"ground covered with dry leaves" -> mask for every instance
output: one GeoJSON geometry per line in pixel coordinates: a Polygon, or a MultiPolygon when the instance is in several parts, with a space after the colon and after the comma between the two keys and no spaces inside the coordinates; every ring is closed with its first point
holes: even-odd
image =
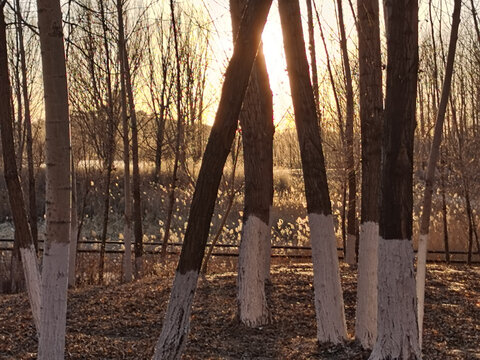
{"type": "MultiPolygon", "coordinates": [[[[351,340],[343,346],[318,346],[315,337],[315,316],[313,304],[312,269],[311,264],[297,263],[283,263],[273,265],[272,282],[268,289],[272,313],[272,324],[256,329],[249,329],[238,323],[236,316],[236,276],[233,265],[212,267],[213,274],[200,281],[193,309],[190,336],[184,355],[184,359],[367,359],[369,354],[351,340]]],[[[66,359],[150,359],[161,328],[161,323],[167,304],[172,277],[173,264],[163,275],[152,276],[131,284],[100,286],[86,286],[69,292],[66,349],[66,359]]],[[[426,292],[424,359],[480,359],[480,268],[461,265],[429,265],[426,292]]],[[[37,342],[26,295],[0,295],[0,359],[35,359],[37,342]]],[[[349,334],[353,336],[356,275],[355,270],[343,265],[341,269],[349,334]]]]}

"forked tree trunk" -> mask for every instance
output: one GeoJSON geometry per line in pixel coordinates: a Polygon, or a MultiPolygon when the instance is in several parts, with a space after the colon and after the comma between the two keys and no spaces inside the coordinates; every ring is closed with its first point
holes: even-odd
{"type": "MultiPolygon", "coordinates": [[[[2,145],[5,182],[7,186],[10,205],[14,222],[15,230],[15,239],[18,245],[26,281],[27,290],[32,310],[34,322],[38,333],[40,321],[40,274],[37,261],[36,252],[30,231],[25,204],[18,174],[15,156],[15,150],[13,138],[13,115],[10,101],[0,101],[0,130],[2,145]]],[[[4,15],[3,3],[0,9],[0,99],[10,99],[11,94],[10,81],[8,69],[6,25],[4,15]]]]}
{"type": "Polygon", "coordinates": [[[124,62],[126,49],[124,45],[125,41],[123,18],[123,4],[122,0],[117,0],[117,13],[119,24],[119,52],[121,72],[121,79],[120,88],[123,135],[123,142],[124,178],[124,244],[125,250],[123,260],[123,280],[126,282],[132,282],[132,254],[131,247],[133,230],[132,227],[132,198],[130,176],[130,154],[129,131],[129,124],[127,116],[127,100],[125,84],[125,67],[124,62]]]}
{"type": "Polygon", "coordinates": [[[421,348],[422,344],[424,309],[426,266],[430,225],[430,219],[432,208],[432,197],[434,186],[436,164],[439,156],[445,118],[452,80],[457,39],[460,20],[461,0],[455,0],[447,61],[444,80],[437,116],[426,174],[426,180],[423,201],[423,210],[420,221],[420,233],[418,247],[416,286],[418,306],[419,343],[421,348]]]}
{"type": "Polygon", "coordinates": [[[45,99],[46,163],[46,236],[44,247],[42,274],[42,281],[41,320],[38,359],[45,360],[64,359],[66,321],[68,269],[70,228],[71,185],[70,170],[70,138],[67,84],[62,25],[62,15],[59,0],[38,0],[37,3],[45,99]]]}
{"type": "Polygon", "coordinates": [[[344,310],[343,296],[340,281],[339,267],[335,234],[326,174],[324,158],[312,87],[310,82],[309,71],[303,34],[298,0],[279,0],[279,7],[287,65],[301,155],[303,169],[310,229],[314,275],[315,304],[317,323],[317,337],[320,342],[342,343],[347,337],[344,310]]]}
{"type": "Polygon", "coordinates": [[[338,15],[340,34],[340,44],[345,74],[346,92],[346,112],[345,135],[345,166],[347,179],[348,189],[347,229],[345,255],[345,259],[348,264],[353,265],[356,263],[357,222],[356,217],[356,179],[354,159],[353,137],[354,123],[354,99],[352,78],[347,46],[347,41],[343,16],[343,11],[342,0],[337,0],[338,15]]]}
{"type": "Polygon", "coordinates": [[[358,29],[359,63],[360,76],[359,81],[362,154],[361,221],[360,229],[359,248],[357,294],[357,303],[355,325],[355,337],[364,348],[371,349],[374,345],[377,333],[377,279],[378,257],[379,215],[379,203],[381,168],[381,142],[383,105],[382,82],[382,70],[380,44],[379,9],[378,0],[359,0],[357,4],[358,10],[358,29]]]}
{"type": "Polygon", "coordinates": [[[248,3],[242,18],[233,54],[226,72],[219,105],[204,155],[193,197],[183,246],[160,336],[155,348],[154,359],[179,359],[186,342],[189,328],[191,307],[197,284],[198,277],[204,253],[217,193],[224,166],[234,138],[240,111],[247,87],[250,74],[272,0],[258,0],[248,3]]]}
{"type": "MultiPolygon", "coordinates": [[[[261,44],[250,76],[249,84],[245,97],[240,115],[244,155],[245,190],[244,221],[238,261],[238,295],[239,315],[240,319],[246,326],[255,327],[267,324],[269,319],[265,290],[265,281],[269,279],[271,233],[270,222],[270,210],[273,200],[273,136],[274,132],[273,117],[273,102],[265,60],[261,44]]],[[[243,0],[230,0],[233,34],[237,32],[242,13],[247,1],[243,0]]]]}
{"type": "Polygon", "coordinates": [[[378,336],[369,360],[403,359],[407,360],[420,359],[421,355],[418,338],[414,268],[414,257],[412,241],[413,179],[413,153],[418,63],[418,2],[414,0],[386,0],[384,4],[388,55],[387,60],[387,76],[383,142],[380,218],[380,235],[378,251],[379,266],[378,277],[378,336]]]}

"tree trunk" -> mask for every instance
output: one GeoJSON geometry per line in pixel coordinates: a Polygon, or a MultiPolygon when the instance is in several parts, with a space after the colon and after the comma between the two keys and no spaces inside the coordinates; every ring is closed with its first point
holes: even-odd
{"type": "Polygon", "coordinates": [[[117,13],[119,24],[119,53],[121,73],[121,81],[120,85],[121,99],[121,106],[123,133],[123,147],[124,153],[123,155],[124,165],[124,243],[125,251],[123,259],[123,280],[126,282],[132,282],[132,255],[131,246],[133,230],[132,227],[132,198],[130,176],[130,155],[129,132],[129,126],[127,114],[127,99],[125,81],[125,76],[126,70],[125,63],[126,53],[124,29],[123,14],[123,4],[122,0],[117,0],[117,13]]]}
{"type": "Polygon", "coordinates": [[[26,135],[27,166],[28,170],[28,177],[29,221],[32,237],[36,250],[38,250],[38,237],[37,222],[36,199],[36,190],[33,157],[33,144],[31,123],[30,102],[27,80],[27,71],[23,32],[23,27],[21,23],[21,13],[20,0],[16,0],[17,24],[17,32],[19,44],[22,78],[22,89],[24,109],[24,120],[26,135]]]}
{"type": "Polygon", "coordinates": [[[71,206],[71,215],[70,238],[69,260],[68,283],[68,287],[75,287],[76,283],[76,264],[77,248],[79,232],[78,231],[79,228],[78,223],[77,198],[76,173],[73,156],[72,153],[71,162],[71,171],[72,193],[71,197],[72,201],[71,206]]]}
{"type": "Polygon", "coordinates": [[[237,127],[237,121],[248,84],[250,74],[261,38],[262,33],[271,4],[272,0],[259,0],[253,2],[249,2],[244,12],[235,44],[233,54],[225,74],[225,79],[218,109],[204,155],[193,197],[183,246],[171,293],[169,304],[166,313],[161,333],[155,349],[154,359],[179,359],[186,343],[190,319],[191,307],[208,235],[217,193],[225,162],[230,151],[237,127]]]}
{"type": "Polygon", "coordinates": [[[140,181],[139,166],[138,143],[138,127],[132,83],[130,67],[128,58],[125,38],[124,33],[122,3],[118,0],[117,5],[117,12],[119,20],[119,38],[121,50],[121,60],[126,92],[130,111],[131,126],[132,132],[132,155],[133,175],[132,179],[133,191],[133,216],[134,226],[135,248],[135,278],[141,278],[143,270],[143,238],[142,221],[141,200],[140,181]]]}
{"type": "Polygon", "coordinates": [[[346,112],[345,135],[345,147],[346,171],[348,187],[347,231],[346,242],[346,262],[351,265],[356,264],[356,236],[357,232],[356,219],[356,181],[353,144],[354,110],[354,100],[352,78],[347,48],[347,41],[345,31],[345,27],[343,19],[343,11],[342,0],[337,0],[339,26],[341,38],[340,44],[345,75],[346,89],[346,112]]]}
{"type": "Polygon", "coordinates": [[[179,161],[185,161],[185,159],[180,157],[183,150],[181,145],[183,141],[182,137],[184,125],[184,121],[182,111],[182,99],[181,76],[181,62],[179,50],[177,25],[173,0],[170,0],[171,14],[171,18],[173,30],[176,67],[176,78],[177,96],[176,103],[177,119],[175,147],[175,153],[174,164],[169,191],[167,215],[166,223],[161,255],[164,260],[166,257],[166,251],[169,238],[175,202],[175,190],[177,186],[179,161]]]}
{"type": "Polygon", "coordinates": [[[445,171],[446,163],[444,157],[441,153],[441,182],[440,187],[441,185],[442,204],[443,224],[443,236],[444,242],[445,260],[448,265],[450,261],[449,240],[448,225],[447,206],[446,201],[446,196],[445,171]]]}
{"type": "Polygon", "coordinates": [[[347,337],[344,310],[343,297],[340,282],[339,268],[334,227],[327,181],[323,152],[312,87],[310,80],[298,0],[279,0],[279,7],[287,65],[301,155],[304,177],[307,205],[311,235],[312,254],[314,270],[315,305],[317,320],[317,337],[320,342],[342,343],[347,337]]]}
{"type": "Polygon", "coordinates": [[[379,12],[378,0],[359,0],[357,4],[358,10],[359,67],[360,73],[359,83],[360,97],[360,110],[362,153],[361,221],[359,245],[357,296],[357,304],[355,324],[355,337],[364,348],[371,349],[375,342],[377,334],[377,279],[378,257],[379,213],[379,203],[381,168],[381,144],[383,104],[382,83],[382,69],[380,43],[379,12]]]}
{"type": "MultiPolygon", "coordinates": [[[[4,174],[8,192],[9,200],[15,227],[15,238],[20,254],[26,281],[26,286],[33,315],[33,319],[38,333],[40,328],[40,276],[35,249],[29,226],[23,195],[18,174],[15,156],[15,148],[13,138],[13,115],[10,101],[2,101],[0,104],[0,133],[1,137],[3,154],[4,174]]],[[[4,15],[4,9],[1,5],[0,12],[0,99],[10,99],[11,90],[8,69],[6,25],[4,15]]]]}
{"type": "Polygon", "coordinates": [[[41,324],[38,356],[39,360],[64,359],[66,321],[68,270],[70,227],[71,186],[70,167],[70,139],[69,114],[65,59],[62,26],[62,15],[59,0],[37,0],[38,20],[42,58],[43,79],[45,99],[46,163],[46,236],[44,247],[42,278],[41,324]]]}
{"type": "Polygon", "coordinates": [[[104,2],[100,0],[100,16],[101,16],[103,44],[106,56],[105,63],[105,69],[107,92],[108,101],[106,107],[106,112],[108,124],[107,144],[106,165],[106,169],[104,203],[104,210],[101,243],[99,269],[99,283],[103,283],[104,273],[105,251],[106,246],[108,226],[110,207],[110,187],[114,157],[115,141],[115,131],[113,109],[114,103],[111,77],[110,62],[110,50],[107,36],[108,30],[108,26],[106,20],[104,2]]]}
{"type": "Polygon", "coordinates": [[[421,359],[421,353],[418,338],[414,268],[414,256],[412,244],[413,178],[413,153],[418,62],[418,4],[416,0],[388,0],[384,2],[387,43],[387,76],[382,159],[381,195],[378,257],[379,261],[378,284],[378,336],[369,360],[386,359],[421,359]]]}
{"type": "MultiPolygon", "coordinates": [[[[269,279],[271,232],[269,225],[270,215],[270,208],[273,202],[273,136],[274,132],[273,117],[273,100],[264,55],[260,44],[250,77],[249,85],[245,97],[240,115],[244,154],[245,193],[244,216],[244,223],[239,251],[238,268],[238,295],[239,315],[240,319],[246,326],[253,327],[264,325],[270,321],[265,292],[265,281],[269,279]]],[[[243,10],[247,2],[243,0],[230,0],[233,34],[237,33],[243,10]]]]}
{"type": "Polygon", "coordinates": [[[419,340],[420,348],[422,344],[424,305],[426,266],[431,211],[432,209],[432,197],[434,186],[436,164],[439,156],[445,117],[450,92],[454,63],[460,18],[461,0],[455,0],[455,4],[453,14],[448,56],[446,65],[445,76],[435,126],[434,134],[426,173],[425,186],[423,201],[423,210],[420,221],[420,231],[418,249],[416,287],[418,303],[418,312],[419,340]]]}

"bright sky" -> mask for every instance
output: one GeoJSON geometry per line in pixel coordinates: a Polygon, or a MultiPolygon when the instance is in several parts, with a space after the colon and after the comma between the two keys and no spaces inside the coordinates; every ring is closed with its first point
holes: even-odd
{"type": "MultiPolygon", "coordinates": [[[[271,9],[262,37],[264,45],[264,51],[273,95],[275,124],[281,129],[293,125],[290,120],[293,112],[288,78],[286,70],[286,63],[283,48],[283,42],[277,2],[274,2],[271,9]]],[[[212,32],[213,39],[212,44],[212,52],[214,56],[211,63],[210,76],[210,88],[219,92],[219,86],[233,48],[231,33],[231,23],[228,0],[203,0],[203,4],[206,9],[213,25],[212,32]]],[[[338,57],[338,42],[332,40],[336,33],[336,20],[333,0],[317,7],[319,12],[329,45],[329,55],[333,58],[338,57]]],[[[353,30],[353,22],[351,18],[350,8],[344,8],[348,33],[353,30]]],[[[306,11],[303,7],[305,2],[301,0],[304,33],[307,37],[306,11]]],[[[316,33],[317,51],[323,48],[319,34],[316,33]]],[[[322,50],[317,55],[320,67],[324,58],[322,50]]],[[[318,30],[315,19],[314,26],[318,33],[318,30]]],[[[211,110],[215,112],[216,108],[211,110]]]]}

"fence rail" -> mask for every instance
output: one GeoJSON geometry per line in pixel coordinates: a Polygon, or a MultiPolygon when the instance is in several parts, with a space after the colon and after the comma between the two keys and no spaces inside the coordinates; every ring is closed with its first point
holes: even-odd
{"type": "MultiPolygon", "coordinates": [[[[277,258],[311,258],[311,247],[307,246],[283,245],[272,245],[272,257],[277,258]]],[[[234,244],[217,244],[213,247],[217,250],[212,253],[213,256],[234,257],[238,257],[238,245],[234,244]],[[222,251],[219,249],[227,249],[222,251]]],[[[77,252],[82,253],[100,253],[101,240],[92,240],[86,240],[78,241],[77,252]]],[[[111,240],[106,242],[105,254],[124,254],[124,242],[120,240],[111,240]]],[[[468,251],[453,250],[449,251],[451,263],[467,263],[468,251]],[[462,259],[454,258],[456,257],[462,257],[462,259]]],[[[154,241],[147,241],[143,243],[144,247],[145,254],[160,254],[161,250],[162,242],[154,241]]],[[[441,250],[429,250],[428,255],[437,255],[437,259],[429,259],[428,262],[445,262],[445,251],[441,250]],[[443,255],[440,260],[438,255],[443,255]]],[[[8,252],[13,250],[13,239],[0,239],[0,251],[6,251],[8,252]]],[[[179,248],[184,244],[180,242],[168,242],[169,254],[178,254],[181,253],[174,248],[179,248]]],[[[472,254],[472,263],[480,263],[480,255],[479,252],[472,254]]],[[[343,259],[343,248],[338,247],[336,251],[340,252],[339,259],[343,259]]],[[[39,239],[39,250],[42,251],[43,239],[39,239]]],[[[211,247],[211,243],[207,243],[207,247],[211,247]]]]}

